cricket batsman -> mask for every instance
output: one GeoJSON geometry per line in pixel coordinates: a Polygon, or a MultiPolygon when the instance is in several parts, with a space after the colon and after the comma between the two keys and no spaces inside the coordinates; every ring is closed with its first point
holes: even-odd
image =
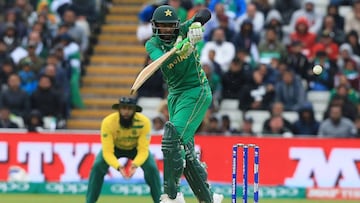
{"type": "Polygon", "coordinates": [[[117,110],[117,112],[111,114],[104,118],[101,125],[101,137],[102,149],[97,156],[92,167],[88,184],[88,188],[86,196],[86,203],[94,203],[97,201],[100,194],[105,175],[108,173],[108,168],[110,166],[117,170],[125,178],[131,178],[140,166],[144,172],[145,182],[149,185],[152,198],[155,203],[159,203],[161,192],[161,184],[159,171],[152,155],[149,150],[150,141],[151,121],[145,115],[141,114],[142,108],[138,106],[133,98],[124,97],[120,99],[118,103],[112,105],[112,109],[117,110]],[[125,157],[133,160],[130,168],[128,172],[126,171],[125,166],[121,165],[118,160],[121,157],[125,157]]]}
{"type": "Polygon", "coordinates": [[[194,146],[194,134],[201,123],[212,100],[212,94],[207,79],[199,61],[199,56],[198,52],[195,48],[196,43],[203,39],[203,25],[211,18],[211,13],[206,9],[201,10],[191,19],[181,24],[174,8],[168,5],[164,5],[157,8],[153,13],[152,22],[153,36],[146,42],[145,46],[150,58],[154,61],[160,57],[171,49],[184,38],[188,37],[189,41],[185,43],[176,53],[168,58],[160,67],[165,81],[168,87],[168,107],[170,119],[165,125],[165,131],[162,140],[162,148],[164,159],[164,193],[161,197],[161,203],[185,203],[183,195],[180,191],[180,179],[183,174],[194,193],[200,203],[221,203],[223,196],[212,192],[207,181],[207,172],[195,153],[194,146]]]}

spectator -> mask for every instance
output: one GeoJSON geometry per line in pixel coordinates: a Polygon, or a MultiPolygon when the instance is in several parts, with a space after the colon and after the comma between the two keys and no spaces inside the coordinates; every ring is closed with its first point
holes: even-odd
{"type": "Polygon", "coordinates": [[[271,103],[273,102],[274,98],[274,89],[273,85],[264,83],[264,75],[258,70],[257,70],[252,73],[252,77],[250,79],[251,81],[245,85],[241,95],[240,97],[240,101],[239,108],[244,111],[249,110],[263,110],[268,109],[271,103]]]}
{"type": "Polygon", "coordinates": [[[41,68],[45,65],[45,59],[38,56],[37,57],[36,50],[37,44],[34,42],[30,42],[27,46],[27,48],[28,56],[25,57],[20,60],[19,63],[20,65],[26,63],[26,61],[27,61],[31,62],[33,71],[36,73],[34,74],[39,74],[41,68]]]}
{"type": "Polygon", "coordinates": [[[348,83],[344,84],[345,83],[340,83],[337,87],[332,89],[330,93],[330,101],[337,96],[339,96],[343,98],[346,98],[346,100],[351,102],[354,106],[353,109],[359,104],[360,99],[359,94],[357,91],[350,87],[350,86],[348,83]]]}
{"type": "Polygon", "coordinates": [[[280,60],[286,57],[286,50],[285,46],[281,43],[277,37],[277,34],[275,28],[268,28],[266,31],[266,35],[265,37],[260,43],[258,48],[260,56],[260,60],[264,62],[264,60],[269,62],[274,58],[280,60]]]}
{"type": "Polygon", "coordinates": [[[9,76],[8,83],[8,89],[2,92],[2,93],[0,97],[0,106],[5,106],[9,109],[11,113],[16,115],[25,119],[30,110],[30,99],[26,92],[21,89],[20,88],[21,81],[18,75],[14,73],[9,76]]]}
{"type": "Polygon", "coordinates": [[[57,91],[60,96],[61,94],[61,102],[64,106],[63,110],[64,110],[62,117],[67,119],[70,114],[71,107],[70,94],[70,84],[65,72],[62,68],[57,66],[53,64],[47,64],[43,70],[41,72],[42,75],[44,75],[48,76],[51,80],[52,85],[55,91],[57,91]]]}
{"type": "MultiPolygon", "coordinates": [[[[230,27],[229,22],[229,17],[225,15],[220,15],[218,16],[219,24],[218,28],[220,28],[224,30],[225,36],[225,40],[229,42],[231,42],[236,33],[235,32],[233,27],[230,27]]],[[[211,37],[213,34],[214,33],[211,33],[211,37]]]]}
{"type": "Polygon", "coordinates": [[[226,115],[222,115],[221,120],[220,131],[221,129],[222,134],[227,136],[233,134],[236,130],[231,127],[231,120],[229,116],[225,114],[226,115]]]}
{"type": "Polygon", "coordinates": [[[246,1],[244,0],[236,0],[232,1],[220,0],[210,0],[209,2],[209,6],[208,6],[211,11],[214,11],[215,7],[220,3],[223,3],[224,5],[226,14],[231,18],[235,18],[240,16],[246,12],[246,6],[247,8],[246,1]]]}
{"type": "Polygon", "coordinates": [[[330,3],[327,8],[327,15],[328,15],[332,16],[334,20],[335,28],[343,31],[344,30],[345,20],[343,16],[339,14],[339,6],[334,4],[332,4],[330,3]]]}
{"type": "MultiPolygon", "coordinates": [[[[36,50],[32,50],[30,51],[35,51],[36,56],[40,57],[44,59],[48,56],[49,51],[48,49],[43,42],[41,38],[41,36],[39,32],[33,31],[30,33],[29,33],[27,41],[26,46],[35,46],[34,49],[36,50]]],[[[31,54],[33,54],[32,52],[31,54]]]]}
{"type": "Polygon", "coordinates": [[[15,11],[19,21],[24,22],[24,24],[27,24],[27,19],[33,15],[34,14],[34,10],[33,6],[29,3],[29,0],[15,0],[14,7],[13,5],[14,11],[15,11]]]}
{"type": "Polygon", "coordinates": [[[317,11],[316,13],[314,0],[304,0],[303,7],[294,12],[292,16],[291,15],[290,26],[290,32],[292,32],[296,26],[297,23],[299,18],[306,18],[308,21],[308,28],[309,32],[314,33],[318,33],[320,30],[322,22],[323,16],[318,12],[317,11]]]}
{"type": "Polygon", "coordinates": [[[232,59],[235,57],[235,48],[233,44],[225,40],[225,35],[224,31],[220,28],[217,28],[214,32],[213,36],[212,41],[206,42],[206,43],[201,53],[201,61],[209,61],[208,57],[210,49],[211,50],[215,50],[216,54],[215,55],[215,59],[220,65],[223,72],[226,72],[228,69],[232,59]]]}
{"type": "Polygon", "coordinates": [[[290,46],[289,51],[289,53],[286,58],[286,63],[289,69],[293,71],[297,74],[303,78],[301,79],[307,79],[308,72],[310,68],[310,63],[306,56],[302,53],[302,43],[299,41],[293,41],[290,46]]]}
{"type": "Polygon", "coordinates": [[[249,71],[251,71],[256,68],[257,62],[254,61],[254,60],[245,49],[238,49],[236,53],[236,56],[235,57],[239,59],[241,63],[249,69],[249,71]]]}
{"type": "MultiPolygon", "coordinates": [[[[270,10],[265,20],[265,22],[264,29],[266,30],[270,28],[274,29],[276,33],[277,37],[278,40],[282,41],[283,39],[284,34],[283,31],[283,20],[279,11],[275,9],[271,9],[273,10],[270,10]]],[[[261,36],[265,36],[264,32],[262,32],[261,36]]]]}
{"type": "Polygon", "coordinates": [[[39,80],[39,84],[37,89],[31,96],[31,108],[32,110],[36,109],[40,111],[40,113],[44,116],[50,116],[59,119],[63,117],[61,117],[63,110],[63,106],[61,102],[61,98],[59,94],[55,91],[51,82],[51,80],[48,76],[42,75],[39,80]]]}
{"type": "MultiPolygon", "coordinates": [[[[271,117],[264,122],[263,125],[263,130],[267,132],[271,132],[272,130],[271,131],[270,121],[272,117],[280,117],[282,120],[282,122],[286,131],[286,133],[289,129],[291,133],[293,130],[293,128],[292,123],[283,117],[284,107],[284,105],[280,102],[274,102],[271,107],[270,109],[270,113],[271,117]]],[[[277,123],[276,121],[275,123],[277,123]]]]}
{"type": "Polygon", "coordinates": [[[253,122],[254,122],[252,117],[248,116],[245,115],[243,118],[242,126],[241,126],[239,131],[234,131],[233,134],[238,134],[248,136],[256,136],[256,135],[253,131],[253,122]]]}
{"type": "Polygon", "coordinates": [[[203,63],[207,63],[213,67],[214,72],[220,76],[222,76],[224,73],[221,68],[220,64],[216,61],[216,52],[213,48],[212,50],[209,50],[208,55],[208,60],[210,61],[202,61],[203,63]]]}
{"type": "Polygon", "coordinates": [[[308,102],[306,102],[299,108],[298,113],[298,120],[296,120],[293,124],[293,131],[295,136],[298,137],[304,137],[304,136],[308,137],[312,137],[317,135],[320,124],[315,118],[312,104],[308,102]]]}
{"type": "Polygon", "coordinates": [[[345,25],[344,29],[346,33],[348,33],[353,30],[358,34],[360,33],[360,1],[358,0],[354,0],[352,6],[352,12],[348,12],[346,16],[345,17],[345,25]]]}
{"type": "Polygon", "coordinates": [[[66,33],[59,36],[60,41],[60,45],[64,47],[63,48],[64,60],[65,60],[69,61],[71,73],[70,84],[70,94],[72,107],[77,108],[84,108],[84,104],[81,97],[80,92],[80,83],[81,69],[80,50],[78,44],[72,41],[72,39],[69,34],[66,33]]]}
{"type": "Polygon", "coordinates": [[[27,61],[23,61],[22,64],[20,64],[21,69],[18,73],[21,80],[21,89],[27,93],[29,95],[30,95],[36,90],[38,82],[37,77],[37,75],[34,70],[32,62],[29,60],[27,61]]]}
{"type": "Polygon", "coordinates": [[[268,125],[269,123],[269,127],[268,128],[264,128],[262,134],[264,134],[266,136],[276,136],[291,137],[293,134],[289,128],[287,128],[281,116],[272,116],[269,120],[268,125]]]}
{"type": "Polygon", "coordinates": [[[56,31],[52,31],[54,32],[52,34],[48,27],[47,28],[46,19],[43,19],[42,15],[40,19],[36,22],[34,24],[31,28],[31,32],[40,33],[40,35],[41,41],[44,46],[47,50],[51,48],[52,44],[52,40],[54,34],[55,36],[56,31]],[[46,22],[41,22],[44,21],[46,22]]]}
{"type": "Polygon", "coordinates": [[[253,3],[249,3],[247,6],[246,11],[247,12],[243,14],[237,18],[236,17],[235,26],[235,31],[239,32],[240,31],[239,29],[245,20],[248,20],[252,22],[253,26],[253,31],[258,34],[261,32],[264,26],[265,18],[264,19],[264,14],[257,10],[256,5],[253,3]]]}
{"type": "Polygon", "coordinates": [[[6,46],[6,49],[10,51],[10,52],[15,50],[21,43],[21,38],[17,32],[16,29],[15,24],[11,22],[9,22],[5,24],[4,28],[4,32],[1,34],[0,35],[0,40],[4,42],[6,46]]]}
{"type": "MultiPolygon", "coordinates": [[[[338,94],[334,95],[331,99],[325,112],[323,117],[326,119],[330,116],[331,111],[331,107],[336,105],[341,107],[342,116],[343,116],[351,120],[351,121],[355,121],[356,115],[357,117],[358,111],[357,106],[348,99],[348,95],[347,95],[344,93],[340,93],[340,95],[338,94]]],[[[346,92],[343,90],[339,91],[342,92],[346,92]]]]}
{"type": "Polygon", "coordinates": [[[284,104],[284,110],[287,111],[295,111],[299,110],[300,106],[305,102],[306,98],[306,92],[302,84],[302,82],[300,78],[291,71],[285,71],[282,75],[282,80],[281,80],[276,83],[275,90],[275,100],[280,102],[284,104]]]}
{"type": "Polygon", "coordinates": [[[360,43],[359,34],[355,31],[353,30],[348,33],[347,34],[346,38],[346,42],[349,43],[353,50],[353,52],[355,55],[360,56],[360,43]]]}
{"type": "Polygon", "coordinates": [[[40,112],[41,111],[36,110],[32,110],[29,114],[27,118],[25,123],[26,125],[27,130],[30,132],[42,132],[40,131],[44,130],[44,125],[42,116],[40,112]]]}
{"type": "Polygon", "coordinates": [[[330,107],[329,112],[329,118],[325,119],[322,123],[321,121],[320,127],[318,133],[318,137],[327,137],[346,138],[355,137],[357,133],[357,131],[356,127],[352,121],[342,115],[342,107],[338,105],[334,105],[330,107]]]}
{"type": "Polygon", "coordinates": [[[6,9],[5,17],[4,21],[0,24],[0,35],[3,35],[6,31],[6,30],[10,28],[9,26],[11,26],[11,29],[14,29],[14,33],[16,33],[16,39],[20,40],[21,41],[27,34],[27,28],[25,22],[20,19],[17,14],[16,9],[11,8],[7,10],[6,9]]]}
{"type": "Polygon", "coordinates": [[[257,10],[261,12],[261,14],[262,12],[265,18],[267,17],[269,12],[272,8],[272,6],[270,2],[268,1],[270,0],[252,0],[252,1],[256,6],[257,10]]]}
{"type": "Polygon", "coordinates": [[[164,133],[165,119],[165,117],[161,114],[160,114],[156,116],[152,119],[152,126],[151,135],[163,135],[164,133]]]}
{"type": "Polygon", "coordinates": [[[257,69],[263,76],[264,78],[263,80],[266,85],[268,85],[268,88],[273,89],[280,78],[279,75],[280,75],[279,68],[279,60],[275,58],[272,58],[269,64],[266,62],[268,61],[264,62],[261,61],[258,66],[257,69]]]}
{"type": "Polygon", "coordinates": [[[350,85],[358,90],[359,88],[360,75],[359,74],[358,66],[357,66],[355,61],[351,59],[346,59],[345,62],[342,72],[342,74],[344,74],[349,81],[350,85]]]}
{"type": "Polygon", "coordinates": [[[311,53],[311,59],[313,59],[318,51],[322,51],[326,52],[327,56],[328,59],[333,62],[337,62],[336,61],[338,57],[339,51],[338,43],[337,45],[333,40],[334,36],[335,38],[335,33],[333,32],[329,32],[325,30],[321,33],[319,42],[315,44],[312,48],[311,53]]]}
{"type": "Polygon", "coordinates": [[[219,101],[221,97],[222,87],[221,78],[218,74],[214,72],[213,68],[210,64],[206,63],[202,63],[202,67],[205,73],[207,78],[212,92],[213,98],[213,105],[211,105],[213,109],[214,108],[217,109],[219,101]]]}
{"type": "Polygon", "coordinates": [[[181,6],[181,0],[168,0],[168,5],[172,6],[175,9],[177,14],[180,21],[180,23],[182,23],[186,21],[187,19],[187,10],[181,6]]]}
{"type": "Polygon", "coordinates": [[[308,86],[310,90],[321,91],[328,91],[332,89],[334,84],[334,78],[337,71],[337,67],[336,64],[328,59],[326,52],[322,51],[317,52],[317,53],[313,63],[314,64],[309,67],[313,67],[316,64],[321,66],[323,67],[323,71],[318,75],[313,74],[311,68],[308,72],[308,76],[307,77],[309,78],[308,82],[309,82],[308,86]]]}
{"type": "Polygon", "coordinates": [[[274,4],[274,8],[277,10],[278,10],[282,17],[284,25],[288,25],[290,22],[291,17],[295,11],[301,8],[301,2],[303,1],[295,0],[285,0],[287,1],[281,0],[275,0],[274,4]]]}
{"type": "Polygon", "coordinates": [[[10,57],[10,53],[7,49],[5,42],[1,39],[0,40],[0,65],[1,65],[5,62],[9,60],[13,60],[10,57]]]}
{"type": "Polygon", "coordinates": [[[77,24],[76,25],[77,15],[72,9],[66,9],[63,15],[63,23],[67,25],[69,30],[67,32],[72,39],[79,45],[81,53],[85,53],[87,51],[89,44],[88,37],[86,34],[85,30],[77,24]]]}
{"type": "Polygon", "coordinates": [[[47,64],[52,64],[62,68],[65,72],[69,81],[71,80],[71,75],[72,77],[71,70],[71,58],[65,59],[64,53],[64,49],[63,45],[59,44],[57,44],[52,50],[47,59],[47,64]]]}
{"type": "MultiPolygon", "coordinates": [[[[223,3],[219,2],[217,4],[216,2],[215,8],[213,11],[212,9],[211,18],[204,26],[204,39],[206,42],[212,40],[213,37],[212,34],[213,33],[215,29],[219,27],[219,16],[226,15],[227,15],[225,12],[225,6],[223,3]]],[[[234,22],[231,20],[234,18],[229,18],[229,27],[234,27],[234,22]]]]}
{"type": "Polygon", "coordinates": [[[205,131],[206,134],[215,135],[221,134],[223,133],[221,129],[220,128],[220,123],[218,118],[214,116],[213,115],[210,119],[205,131]]]}
{"type": "Polygon", "coordinates": [[[338,45],[344,42],[345,40],[345,34],[343,30],[337,27],[336,26],[334,17],[332,15],[328,15],[324,17],[323,23],[319,33],[318,32],[318,36],[324,35],[322,34],[325,33],[333,33],[333,35],[332,37],[334,42],[338,45]]]}
{"type": "Polygon", "coordinates": [[[19,126],[15,123],[10,120],[10,113],[11,113],[9,109],[5,106],[0,106],[0,128],[19,128],[19,126]]]}
{"type": "Polygon", "coordinates": [[[313,46],[316,42],[316,35],[312,32],[309,31],[309,23],[308,19],[304,17],[301,17],[297,19],[295,25],[295,31],[291,33],[290,34],[290,38],[291,42],[298,41],[300,41],[302,44],[303,49],[302,52],[305,56],[309,57],[311,53],[311,50],[313,46]]]}
{"type": "Polygon", "coordinates": [[[254,32],[252,22],[248,20],[245,20],[240,26],[240,32],[237,33],[232,41],[235,47],[237,52],[240,50],[246,50],[249,54],[251,58],[253,61],[258,62],[259,56],[257,46],[260,40],[260,36],[259,34],[254,32]]]}
{"type": "Polygon", "coordinates": [[[10,58],[9,58],[1,65],[0,74],[0,91],[2,91],[8,88],[7,84],[9,76],[12,74],[17,72],[17,71],[14,64],[10,58]]]}
{"type": "Polygon", "coordinates": [[[54,36],[60,20],[54,13],[50,11],[49,7],[49,3],[46,1],[42,1],[38,3],[37,8],[36,14],[32,20],[32,22],[29,22],[30,26],[35,26],[33,25],[37,23],[42,24],[43,27],[45,32],[48,31],[51,35],[49,36],[54,36]]]}
{"type": "Polygon", "coordinates": [[[222,85],[222,98],[225,99],[225,98],[230,99],[239,99],[242,94],[243,89],[247,83],[248,83],[252,73],[251,72],[251,68],[248,64],[241,62],[238,58],[234,58],[231,63],[229,70],[223,75],[221,79],[222,85]]]}
{"type": "Polygon", "coordinates": [[[347,43],[345,43],[341,45],[339,49],[339,55],[336,63],[338,67],[340,72],[343,72],[344,70],[346,61],[353,61],[355,66],[355,68],[356,72],[359,66],[360,68],[360,57],[354,54],[351,45],[347,43]]]}
{"type": "Polygon", "coordinates": [[[163,115],[164,116],[166,121],[169,121],[169,114],[167,101],[168,100],[164,99],[160,102],[158,109],[157,109],[159,113],[163,115]]]}

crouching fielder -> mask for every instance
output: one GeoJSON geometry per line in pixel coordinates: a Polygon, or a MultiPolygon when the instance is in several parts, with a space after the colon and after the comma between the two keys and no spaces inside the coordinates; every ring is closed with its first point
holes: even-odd
{"type": "Polygon", "coordinates": [[[152,20],[153,36],[146,43],[146,49],[150,57],[153,61],[157,59],[172,48],[180,41],[186,37],[189,37],[189,42],[185,43],[176,53],[168,58],[160,67],[168,87],[168,104],[170,119],[165,126],[165,130],[162,141],[162,148],[164,159],[164,195],[161,196],[161,203],[185,203],[184,198],[181,192],[179,182],[183,173],[187,181],[198,200],[202,203],[221,203],[223,196],[212,192],[207,181],[207,173],[201,162],[197,158],[194,149],[194,134],[201,123],[212,100],[212,94],[206,77],[199,62],[199,58],[198,51],[194,48],[196,43],[202,40],[203,34],[203,30],[202,25],[210,19],[211,14],[207,9],[201,10],[191,19],[180,25],[175,9],[167,5],[158,7],[154,12],[152,20]]]}
{"type": "Polygon", "coordinates": [[[97,201],[100,194],[105,175],[107,174],[109,165],[119,171],[124,178],[131,178],[140,166],[144,172],[145,181],[149,185],[152,198],[154,203],[158,203],[161,195],[161,184],[159,172],[155,161],[149,150],[151,123],[147,117],[140,113],[142,108],[136,104],[135,99],[124,97],[111,107],[119,112],[112,113],[103,119],[101,126],[101,137],[102,149],[96,158],[90,173],[86,198],[86,203],[94,203],[97,201]],[[128,174],[123,166],[117,161],[121,157],[125,157],[133,160],[128,174]]]}

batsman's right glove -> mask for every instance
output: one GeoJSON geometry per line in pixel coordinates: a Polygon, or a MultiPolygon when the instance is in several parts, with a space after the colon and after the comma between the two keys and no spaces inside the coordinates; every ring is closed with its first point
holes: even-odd
{"type": "Polygon", "coordinates": [[[195,22],[191,24],[189,28],[188,35],[187,35],[189,39],[189,40],[193,45],[202,40],[203,38],[203,28],[200,22],[195,22]]]}

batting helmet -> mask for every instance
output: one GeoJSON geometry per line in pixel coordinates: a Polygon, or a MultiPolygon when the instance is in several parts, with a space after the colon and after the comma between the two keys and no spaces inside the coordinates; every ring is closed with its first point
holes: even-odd
{"type": "Polygon", "coordinates": [[[169,42],[174,41],[177,37],[179,33],[180,21],[174,8],[168,5],[163,5],[161,6],[160,6],[154,11],[153,16],[151,22],[154,35],[158,36],[162,41],[169,42]],[[164,29],[164,31],[160,31],[160,29],[164,29]]]}

